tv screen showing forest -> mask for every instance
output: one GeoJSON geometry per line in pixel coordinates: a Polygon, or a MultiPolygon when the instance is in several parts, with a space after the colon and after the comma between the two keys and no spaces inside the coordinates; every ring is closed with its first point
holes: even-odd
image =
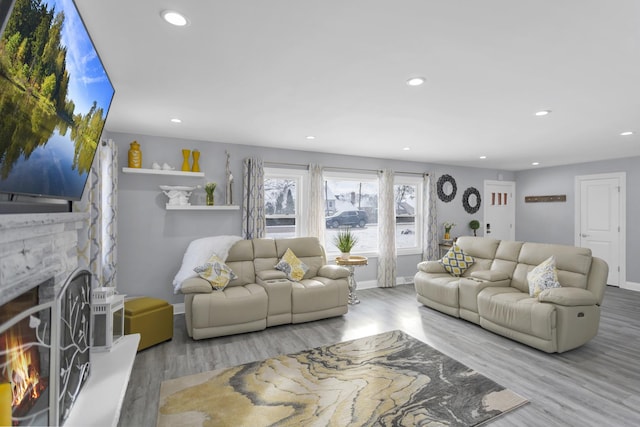
{"type": "Polygon", "coordinates": [[[113,88],[78,12],[72,0],[16,0],[0,37],[0,157],[0,193],[33,195],[72,200],[80,200],[91,167],[114,93],[113,88]]]}

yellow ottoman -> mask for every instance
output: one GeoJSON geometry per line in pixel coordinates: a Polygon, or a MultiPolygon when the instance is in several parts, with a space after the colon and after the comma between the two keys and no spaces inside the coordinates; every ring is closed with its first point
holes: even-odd
{"type": "Polygon", "coordinates": [[[138,351],[159,343],[172,339],[173,335],[173,306],[164,300],[147,297],[143,297],[130,300],[124,303],[125,313],[124,326],[125,330],[125,334],[130,334],[139,333],[141,337],[138,347],[138,351]]]}

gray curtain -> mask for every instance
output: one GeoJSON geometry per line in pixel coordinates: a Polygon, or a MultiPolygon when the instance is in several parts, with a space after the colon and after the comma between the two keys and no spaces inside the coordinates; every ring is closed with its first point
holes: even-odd
{"type": "Polygon", "coordinates": [[[308,235],[312,237],[317,237],[323,246],[325,241],[325,205],[323,183],[323,170],[321,166],[317,164],[311,164],[309,167],[309,179],[310,183],[309,196],[309,208],[307,213],[308,235]]]}
{"type": "Polygon", "coordinates": [[[111,140],[99,143],[84,191],[82,199],[74,203],[73,210],[77,212],[84,212],[89,214],[89,219],[84,233],[79,236],[78,247],[78,255],[81,266],[86,268],[92,273],[94,286],[105,286],[117,287],[116,277],[117,245],[117,171],[117,145],[111,140]]]}
{"type": "Polygon", "coordinates": [[[431,174],[425,174],[423,185],[423,210],[424,214],[423,241],[423,251],[422,260],[436,260],[440,258],[439,253],[437,220],[436,201],[437,195],[435,175],[431,174]]]}
{"type": "Polygon", "coordinates": [[[263,161],[258,158],[246,158],[243,162],[243,190],[242,217],[242,234],[245,239],[261,238],[265,236],[266,226],[264,191],[264,172],[263,161]]]}
{"type": "Polygon", "coordinates": [[[378,230],[378,247],[379,255],[378,259],[377,280],[378,287],[394,287],[396,284],[396,267],[397,265],[395,235],[396,231],[394,193],[394,174],[392,170],[386,169],[379,174],[378,230]]]}

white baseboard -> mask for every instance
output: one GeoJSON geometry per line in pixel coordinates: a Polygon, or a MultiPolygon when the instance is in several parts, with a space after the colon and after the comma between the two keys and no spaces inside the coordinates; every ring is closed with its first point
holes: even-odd
{"type": "MultiPolygon", "coordinates": [[[[365,281],[357,281],[357,290],[377,288],[377,280],[369,280],[365,281]]],[[[173,309],[174,315],[181,314],[185,313],[185,303],[173,303],[173,309]]],[[[413,283],[413,277],[398,277],[396,280],[396,285],[411,284],[413,283]]],[[[638,284],[639,288],[640,291],[640,284],[638,284]]]]}
{"type": "MultiPolygon", "coordinates": [[[[369,289],[378,287],[377,280],[369,280],[365,281],[357,281],[357,289],[369,289]]],[[[413,284],[413,277],[396,277],[396,285],[413,284]]]]}
{"type": "MultiPolygon", "coordinates": [[[[366,281],[358,281],[357,290],[377,288],[377,280],[368,280],[366,281]]],[[[174,315],[181,314],[185,313],[185,303],[174,303],[173,306],[174,315]]],[[[413,284],[413,277],[398,277],[396,280],[396,285],[413,284]]],[[[640,283],[631,282],[627,282],[622,288],[640,292],[640,283]]]]}
{"type": "Polygon", "coordinates": [[[185,304],[183,303],[174,303],[173,306],[173,311],[174,315],[180,314],[184,314],[185,312],[185,304]]]}
{"type": "Polygon", "coordinates": [[[640,283],[632,282],[627,281],[621,288],[631,290],[640,292],[640,283]]]}
{"type": "Polygon", "coordinates": [[[396,285],[413,284],[414,284],[414,277],[412,276],[408,276],[404,277],[397,277],[396,280],[396,285]]]}
{"type": "Polygon", "coordinates": [[[377,286],[377,280],[368,280],[366,281],[357,281],[357,290],[368,289],[376,288],[377,286]]]}

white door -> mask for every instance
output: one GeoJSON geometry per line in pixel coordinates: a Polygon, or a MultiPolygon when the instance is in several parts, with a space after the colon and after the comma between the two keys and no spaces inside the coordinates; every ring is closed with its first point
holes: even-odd
{"type": "Polygon", "coordinates": [[[484,223],[481,227],[484,232],[484,236],[502,240],[515,240],[515,182],[507,181],[496,181],[484,180],[484,223]]]}
{"type": "Polygon", "coordinates": [[[576,213],[576,246],[589,248],[594,256],[604,259],[609,266],[608,284],[618,286],[622,284],[623,271],[622,264],[624,248],[623,213],[624,186],[625,178],[623,173],[583,176],[576,177],[576,209],[579,209],[576,213]]]}

